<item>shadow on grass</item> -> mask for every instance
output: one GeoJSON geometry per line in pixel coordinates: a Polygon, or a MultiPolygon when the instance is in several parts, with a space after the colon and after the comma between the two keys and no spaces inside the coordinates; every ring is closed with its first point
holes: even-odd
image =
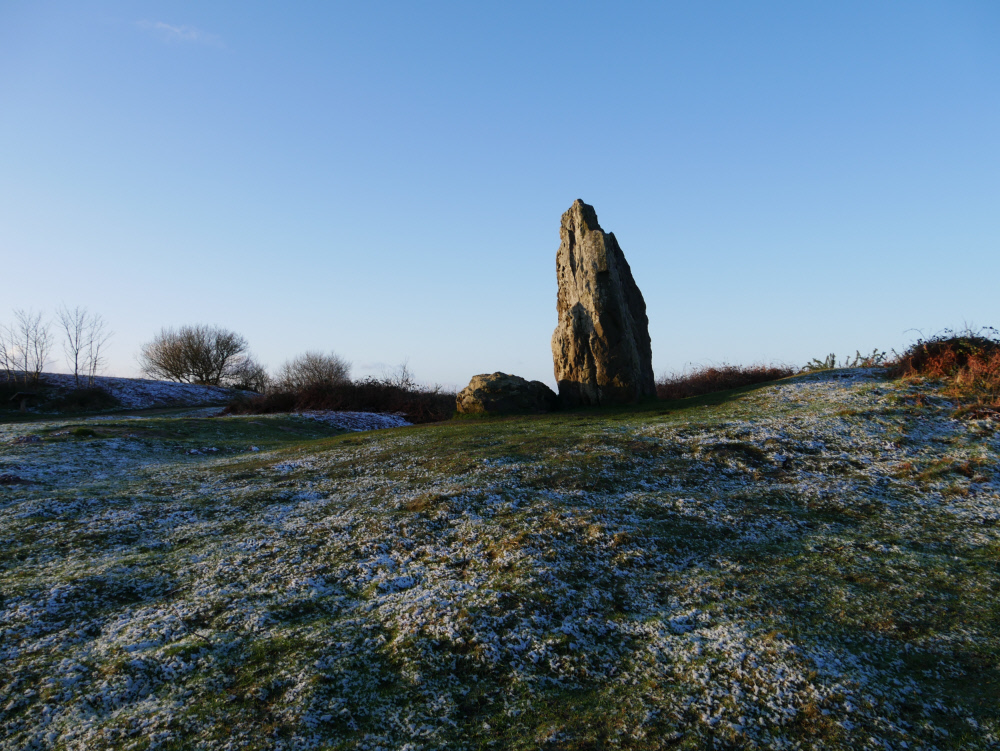
{"type": "MultiPolygon", "coordinates": [[[[745,386],[709,394],[678,399],[666,399],[650,398],[631,404],[581,407],[542,414],[520,413],[511,413],[499,415],[477,414],[456,414],[449,423],[480,423],[484,424],[510,422],[523,420],[542,421],[561,418],[598,418],[628,416],[635,414],[666,414],[703,407],[718,406],[731,402],[760,389],[794,381],[807,377],[815,380],[816,374],[802,374],[783,379],[745,386]]],[[[831,381],[840,376],[830,376],[831,381]]]]}
{"type": "Polygon", "coordinates": [[[112,420],[136,417],[169,417],[189,412],[193,410],[211,407],[217,407],[221,411],[224,405],[220,405],[216,403],[205,403],[179,406],[175,407],[160,407],[140,409],[106,410],[59,412],[46,412],[38,411],[22,412],[10,410],[0,410],[0,424],[44,423],[49,422],[85,419],[98,416],[112,420]]]}

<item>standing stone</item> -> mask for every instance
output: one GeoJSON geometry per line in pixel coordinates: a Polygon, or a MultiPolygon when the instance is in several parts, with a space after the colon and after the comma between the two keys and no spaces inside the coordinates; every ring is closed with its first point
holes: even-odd
{"type": "Polygon", "coordinates": [[[594,208],[578,199],[562,217],[560,231],[561,243],[557,255],[558,296],[557,301],[558,323],[552,339],[555,376],[561,404],[565,407],[627,403],[655,394],[648,321],[644,299],[632,276],[630,268],[613,234],[601,230],[594,208]]]}

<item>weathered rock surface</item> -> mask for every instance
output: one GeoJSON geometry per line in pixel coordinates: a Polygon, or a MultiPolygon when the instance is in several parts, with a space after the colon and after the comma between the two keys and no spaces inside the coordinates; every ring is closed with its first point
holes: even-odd
{"type": "Polygon", "coordinates": [[[562,216],[560,232],[561,242],[557,255],[558,296],[557,301],[558,323],[552,339],[555,376],[559,387],[559,399],[562,406],[595,405],[633,402],[644,397],[656,395],[645,302],[614,234],[602,231],[593,207],[578,200],[562,216]]]}
{"type": "Polygon", "coordinates": [[[529,412],[538,413],[550,411],[558,406],[557,396],[550,388],[540,381],[529,381],[518,376],[498,372],[491,374],[477,375],[472,378],[469,385],[457,395],[457,412],[466,414],[485,413],[522,413],[529,412]]]}

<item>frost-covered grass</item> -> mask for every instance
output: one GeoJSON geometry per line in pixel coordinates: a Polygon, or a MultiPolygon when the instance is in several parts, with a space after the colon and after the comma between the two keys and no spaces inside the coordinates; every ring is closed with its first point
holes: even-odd
{"type": "Polygon", "coordinates": [[[0,471],[31,482],[0,486],[0,748],[340,749],[527,748],[992,748],[1000,744],[1000,426],[990,421],[956,421],[932,385],[888,383],[869,370],[803,376],[739,394],[615,410],[441,424],[325,437],[336,429],[305,417],[203,418],[198,416],[0,425],[0,471]],[[10,442],[32,432],[41,442],[10,442]]]}

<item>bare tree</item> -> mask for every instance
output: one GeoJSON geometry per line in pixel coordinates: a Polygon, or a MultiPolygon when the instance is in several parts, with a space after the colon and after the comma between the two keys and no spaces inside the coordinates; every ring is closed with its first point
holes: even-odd
{"type": "Polygon", "coordinates": [[[64,335],[63,344],[63,349],[68,364],[71,368],[73,373],[76,387],[79,387],[80,369],[80,360],[85,347],[85,342],[88,319],[87,310],[78,306],[71,310],[64,305],[57,312],[58,321],[64,335]]]}
{"type": "Polygon", "coordinates": [[[143,346],[139,356],[141,370],[151,377],[190,383],[213,385],[222,385],[229,381],[249,357],[247,340],[237,333],[214,326],[197,325],[182,327],[176,330],[165,328],[150,342],[143,346]]]}
{"type": "Polygon", "coordinates": [[[405,390],[411,390],[416,387],[416,382],[413,374],[408,365],[408,359],[407,359],[391,370],[383,369],[382,374],[382,380],[389,385],[405,390]]]}
{"type": "Polygon", "coordinates": [[[152,341],[143,345],[139,355],[139,364],[143,373],[152,378],[187,382],[191,380],[190,370],[186,360],[182,335],[172,329],[162,329],[152,341]]]}
{"type": "Polygon", "coordinates": [[[81,374],[87,379],[88,385],[93,385],[96,374],[103,367],[104,361],[103,349],[112,335],[101,316],[90,312],[85,308],[78,306],[71,310],[66,305],[57,310],[58,320],[64,335],[63,342],[63,350],[69,365],[72,369],[76,387],[79,389],[81,374]]]}
{"type": "Polygon", "coordinates": [[[42,314],[27,310],[19,309],[14,311],[15,323],[8,329],[9,345],[11,352],[11,364],[21,371],[24,386],[37,386],[46,363],[51,345],[51,334],[47,323],[43,321],[42,314]]]}
{"type": "Polygon", "coordinates": [[[235,367],[225,384],[230,387],[258,393],[263,393],[267,391],[271,383],[271,378],[267,371],[266,367],[261,364],[251,355],[247,354],[244,360],[235,367]]]}
{"type": "Polygon", "coordinates": [[[97,314],[92,314],[89,319],[85,337],[86,347],[84,353],[84,364],[89,386],[93,386],[97,375],[106,365],[106,346],[113,333],[107,326],[102,317],[97,314]]]}
{"type": "Polygon", "coordinates": [[[0,324],[0,368],[4,371],[5,378],[8,383],[14,381],[14,355],[13,338],[11,330],[7,325],[0,324]]]}
{"type": "Polygon", "coordinates": [[[283,364],[276,375],[274,389],[287,392],[295,392],[310,386],[340,384],[350,380],[351,363],[335,353],[324,354],[320,352],[308,351],[283,364]]]}

